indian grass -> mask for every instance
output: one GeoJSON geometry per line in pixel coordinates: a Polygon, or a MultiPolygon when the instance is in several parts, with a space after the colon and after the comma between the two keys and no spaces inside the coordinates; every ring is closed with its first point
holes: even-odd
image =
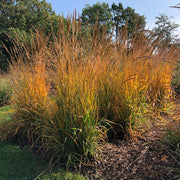
{"type": "Polygon", "coordinates": [[[121,40],[113,42],[112,37],[106,35],[106,29],[101,33],[96,24],[92,31],[86,31],[86,27],[81,27],[81,22],[72,17],[68,19],[66,25],[60,18],[59,27],[59,36],[50,41],[49,36],[45,36],[42,32],[37,31],[32,35],[33,39],[30,45],[26,45],[18,44],[18,39],[14,48],[14,52],[18,50],[19,54],[15,56],[16,60],[12,59],[11,72],[13,73],[12,86],[13,90],[12,103],[14,105],[15,111],[12,121],[1,125],[7,127],[6,138],[7,140],[14,139],[24,143],[29,143],[34,150],[44,156],[49,160],[51,165],[59,163],[65,163],[68,168],[72,164],[76,166],[76,162],[86,162],[91,157],[97,157],[99,146],[99,142],[104,140],[108,137],[135,137],[137,127],[140,128],[145,113],[150,109],[158,110],[166,106],[171,95],[171,82],[173,65],[177,59],[178,50],[174,47],[167,49],[167,47],[158,50],[158,40],[153,38],[151,33],[147,34],[143,30],[130,40],[122,31],[121,40]]]}

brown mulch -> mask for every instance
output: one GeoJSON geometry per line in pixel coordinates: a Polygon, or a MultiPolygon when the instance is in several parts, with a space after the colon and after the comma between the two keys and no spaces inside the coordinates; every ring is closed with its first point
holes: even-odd
{"type": "Polygon", "coordinates": [[[94,167],[89,168],[84,168],[82,171],[83,174],[88,175],[92,179],[100,179],[98,178],[107,179],[176,179],[180,178],[180,159],[170,152],[162,145],[155,142],[147,142],[140,140],[136,142],[130,142],[122,140],[114,140],[114,142],[102,145],[101,158],[103,159],[94,162],[94,167]]]}
{"type": "MultiPolygon", "coordinates": [[[[168,180],[172,179],[176,180],[180,179],[180,149],[178,144],[172,145],[161,143],[160,139],[167,130],[167,126],[159,125],[158,123],[152,126],[152,130],[146,134],[144,139],[139,139],[136,141],[114,140],[109,143],[101,144],[100,158],[102,159],[94,161],[92,166],[82,167],[80,171],[84,175],[91,179],[113,179],[117,180],[126,179],[145,179],[149,180],[152,179],[156,180],[157,179],[168,180]]],[[[176,128],[179,128],[179,124],[177,120],[180,116],[180,103],[178,103],[173,111],[172,115],[168,117],[170,121],[173,125],[174,117],[176,118],[176,128]]]]}

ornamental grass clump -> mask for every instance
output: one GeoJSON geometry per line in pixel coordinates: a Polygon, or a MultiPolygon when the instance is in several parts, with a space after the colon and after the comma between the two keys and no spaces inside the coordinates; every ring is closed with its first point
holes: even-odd
{"type": "Polygon", "coordinates": [[[62,163],[68,166],[74,164],[78,161],[85,162],[91,157],[97,157],[99,146],[99,142],[104,141],[107,137],[112,138],[121,138],[125,137],[130,138],[135,136],[137,128],[140,128],[143,120],[144,114],[153,108],[155,112],[166,105],[171,94],[171,81],[173,64],[177,57],[178,51],[176,48],[172,49],[158,49],[158,44],[151,34],[144,31],[135,33],[134,37],[130,39],[125,32],[122,32],[120,40],[113,42],[111,36],[107,36],[107,30],[99,30],[97,23],[91,30],[85,27],[81,27],[81,20],[77,21],[75,17],[68,19],[66,23],[61,18],[59,24],[59,33],[58,38],[52,33],[49,37],[38,31],[32,34],[32,39],[30,44],[21,44],[16,40],[14,50],[15,60],[12,59],[11,72],[13,75],[11,82],[13,93],[11,100],[15,110],[12,121],[0,125],[1,131],[1,139],[14,141],[30,144],[35,153],[39,153],[49,161],[51,165],[62,163]]]}
{"type": "MultiPolygon", "coordinates": [[[[23,144],[29,143],[34,151],[44,156],[49,160],[51,165],[56,164],[60,162],[69,165],[78,161],[83,161],[88,158],[96,156],[98,149],[98,141],[103,140],[106,136],[104,127],[101,127],[100,121],[98,117],[96,89],[96,70],[93,64],[89,62],[90,55],[87,48],[83,53],[82,46],[83,39],[78,42],[77,39],[79,35],[70,36],[69,31],[65,32],[60,28],[60,39],[55,38],[53,43],[49,43],[48,38],[37,31],[33,36],[34,38],[29,46],[19,45],[14,48],[14,52],[18,49],[20,53],[16,56],[16,60],[12,60],[11,71],[13,75],[11,82],[13,90],[13,95],[11,101],[14,106],[15,112],[11,122],[3,124],[2,133],[6,134],[3,138],[10,141],[17,141],[23,144]],[[85,61],[82,60],[85,56],[85,61]]],[[[76,21],[74,26],[79,26],[76,21]]],[[[83,45],[86,45],[86,41],[83,45]]]]}
{"type": "MultiPolygon", "coordinates": [[[[46,76],[45,61],[44,52],[46,51],[46,47],[47,39],[40,40],[40,35],[38,32],[35,37],[37,41],[38,39],[39,44],[31,44],[31,47],[27,47],[26,52],[22,52],[16,57],[18,61],[14,60],[11,66],[11,86],[13,90],[11,101],[12,105],[14,106],[15,112],[14,116],[12,117],[12,121],[7,124],[7,134],[9,134],[9,138],[14,140],[14,137],[18,141],[22,143],[30,143],[33,147],[37,143],[37,139],[40,138],[41,132],[43,127],[42,126],[43,120],[50,117],[53,113],[51,107],[52,106],[48,96],[49,92],[49,83],[46,76]],[[36,48],[38,48],[38,52],[36,52],[36,48]],[[41,48],[42,42],[44,44],[41,48]],[[24,59],[25,56],[28,59],[24,59]]],[[[19,46],[19,50],[24,50],[20,44],[19,46]]],[[[17,47],[13,50],[16,51],[17,47]]]]}

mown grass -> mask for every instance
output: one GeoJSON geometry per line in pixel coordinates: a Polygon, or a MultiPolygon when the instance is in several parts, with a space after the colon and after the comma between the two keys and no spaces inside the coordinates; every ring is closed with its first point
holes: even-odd
{"type": "Polygon", "coordinates": [[[1,75],[0,73],[0,107],[9,103],[10,98],[12,93],[12,89],[9,82],[10,80],[8,77],[8,75],[1,75]]]}
{"type": "Polygon", "coordinates": [[[0,179],[33,179],[41,173],[42,170],[43,172],[44,166],[43,168],[44,165],[38,161],[26,150],[22,150],[19,146],[15,145],[12,145],[5,142],[0,142],[0,161],[1,161],[0,165],[1,171],[0,175],[0,179]]]}
{"type": "Polygon", "coordinates": [[[68,168],[71,166],[76,166],[77,162],[85,163],[92,158],[98,158],[99,142],[111,138],[125,137],[135,139],[137,134],[137,130],[141,129],[144,115],[149,112],[153,113],[162,112],[167,108],[168,101],[171,96],[171,82],[174,66],[179,56],[179,49],[174,46],[158,48],[158,39],[154,39],[153,33],[146,34],[148,31],[137,32],[131,40],[127,35],[122,33],[121,37],[121,41],[112,42],[112,37],[108,37],[105,30],[102,32],[96,27],[84,36],[82,32],[81,22],[72,17],[68,20],[65,31],[64,22],[60,21],[59,28],[59,37],[54,37],[53,41],[50,41],[49,37],[38,31],[31,36],[35,37],[29,45],[20,43],[16,39],[12,57],[15,55],[10,68],[12,73],[11,85],[13,92],[11,99],[11,103],[15,110],[11,121],[1,124],[0,129],[0,136],[2,140],[11,141],[15,141],[24,144],[29,144],[36,153],[41,153],[49,162],[51,166],[62,163],[68,168]]]}
{"type": "MultiPolygon", "coordinates": [[[[31,153],[30,148],[29,146],[23,146],[23,147],[19,145],[0,141],[0,167],[1,171],[0,175],[0,179],[7,179],[12,180],[16,179],[21,180],[27,180],[36,179],[34,178],[41,180],[52,180],[52,179],[56,180],[60,179],[69,180],[83,180],[86,178],[78,174],[73,174],[69,172],[67,172],[60,168],[54,168],[52,171],[47,162],[46,162],[36,157],[31,153]]],[[[4,107],[0,107],[0,123],[6,122],[11,120],[12,116],[14,110],[9,106],[2,106],[4,107]]]]}
{"type": "Polygon", "coordinates": [[[29,180],[33,179],[46,180],[82,180],[86,179],[82,176],[77,174],[73,174],[69,172],[66,172],[61,169],[50,171],[46,163],[41,160],[39,160],[32,155],[28,150],[28,147],[21,149],[20,146],[15,145],[4,142],[0,142],[0,167],[1,171],[0,175],[0,179],[4,179],[15,180],[13,179],[22,180],[29,180]]]}
{"type": "Polygon", "coordinates": [[[0,122],[4,122],[9,121],[11,120],[11,116],[14,110],[9,106],[2,106],[0,109],[0,122]]]}

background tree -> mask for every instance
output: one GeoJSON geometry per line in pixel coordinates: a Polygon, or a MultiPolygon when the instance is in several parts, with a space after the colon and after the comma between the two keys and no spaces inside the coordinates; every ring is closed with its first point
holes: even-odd
{"type": "Polygon", "coordinates": [[[145,25],[145,17],[140,15],[134,11],[136,10],[131,8],[132,7],[126,7],[128,8],[124,9],[124,13],[123,17],[125,22],[125,24],[127,24],[128,31],[128,35],[133,34],[134,31],[135,33],[135,29],[137,31],[142,31],[144,29],[145,25]]]}
{"type": "Polygon", "coordinates": [[[37,27],[38,25],[42,25],[45,20],[47,19],[49,15],[55,14],[55,13],[52,9],[51,5],[44,0],[43,1],[35,0],[30,0],[32,1],[26,0],[2,0],[0,3],[0,24],[1,30],[5,30],[9,28],[18,28],[22,30],[28,31],[33,27],[37,27]]]}
{"type": "Polygon", "coordinates": [[[95,25],[96,21],[98,22],[98,26],[102,29],[104,27],[108,28],[107,29],[107,32],[110,32],[112,27],[112,17],[111,10],[108,4],[103,2],[104,3],[97,2],[95,5],[94,3],[91,7],[88,3],[85,8],[82,9],[81,20],[82,20],[82,24],[85,25],[89,24],[93,26],[95,25]]]}
{"type": "Polygon", "coordinates": [[[119,34],[120,28],[123,24],[124,26],[124,17],[123,19],[124,13],[124,9],[122,3],[119,3],[117,6],[114,2],[111,7],[112,17],[113,15],[113,21],[115,26],[116,38],[117,39],[119,34]]]}
{"type": "Polygon", "coordinates": [[[162,45],[163,44],[169,44],[173,42],[177,37],[178,36],[174,34],[174,32],[179,26],[180,25],[173,23],[175,22],[171,22],[169,17],[165,14],[160,14],[157,18],[156,16],[157,21],[155,23],[155,28],[153,29],[155,32],[155,36],[160,37],[162,45]]]}
{"type": "Polygon", "coordinates": [[[113,13],[113,21],[115,25],[116,29],[116,38],[118,37],[118,33],[126,26],[127,26],[127,32],[129,37],[133,35],[133,32],[143,30],[145,26],[145,17],[140,15],[139,14],[135,12],[135,10],[130,7],[128,7],[124,9],[122,4],[120,2],[117,6],[114,2],[111,7],[112,15],[113,13]]]}
{"type": "Polygon", "coordinates": [[[52,9],[51,5],[46,2],[45,0],[41,1],[37,0],[1,0],[0,3],[0,70],[6,70],[8,65],[7,60],[9,56],[4,46],[4,44],[8,50],[12,47],[12,43],[11,38],[22,35],[26,37],[30,38],[30,33],[34,28],[38,28],[42,29],[47,33],[49,33],[52,27],[54,26],[54,30],[56,30],[57,32],[58,26],[58,18],[59,18],[52,9]]]}

